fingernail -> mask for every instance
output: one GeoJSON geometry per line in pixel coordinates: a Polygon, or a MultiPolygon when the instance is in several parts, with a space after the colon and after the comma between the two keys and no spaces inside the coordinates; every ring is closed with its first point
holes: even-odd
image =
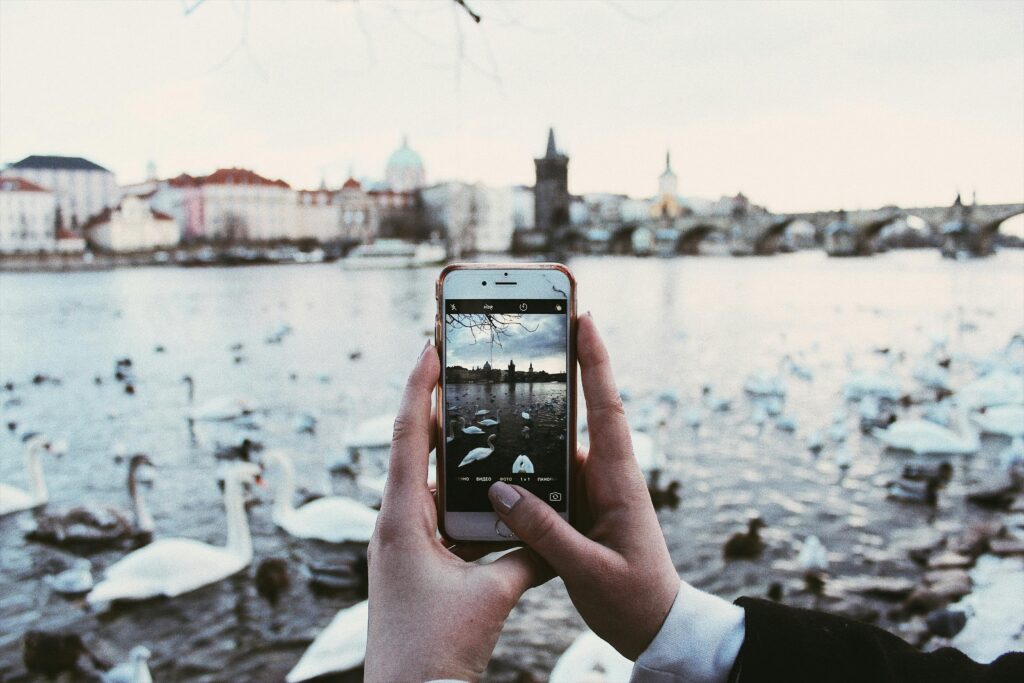
{"type": "Polygon", "coordinates": [[[419,359],[426,353],[428,349],[432,347],[432,341],[429,339],[427,339],[418,357],[419,359]]]}
{"type": "Polygon", "coordinates": [[[592,311],[588,310],[584,313],[584,317],[588,318],[593,319],[592,311]]]}
{"type": "Polygon", "coordinates": [[[488,489],[488,494],[493,506],[500,511],[506,513],[510,512],[517,502],[521,499],[521,495],[517,490],[505,483],[500,481],[495,483],[488,489]]]}

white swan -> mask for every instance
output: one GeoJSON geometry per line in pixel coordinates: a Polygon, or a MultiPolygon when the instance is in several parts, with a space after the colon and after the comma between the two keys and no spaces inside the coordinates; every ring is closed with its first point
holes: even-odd
{"type": "Polygon", "coordinates": [[[1007,404],[1019,404],[1024,403],[1024,378],[1014,373],[1004,369],[998,369],[963,386],[957,393],[958,397],[972,407],[977,408],[1007,404]]]}
{"type": "Polygon", "coordinates": [[[744,390],[749,393],[756,396],[772,396],[785,397],[787,392],[781,371],[774,374],[766,371],[759,371],[749,376],[744,383],[744,390]]]}
{"type": "Polygon", "coordinates": [[[458,417],[458,422],[461,428],[461,431],[465,434],[485,434],[484,430],[477,426],[476,425],[466,426],[466,421],[463,417],[458,417]]]}
{"type": "Polygon", "coordinates": [[[137,646],[131,649],[128,662],[117,665],[102,675],[102,683],[152,683],[153,679],[148,666],[148,661],[151,656],[149,649],[143,646],[137,646]]]}
{"type": "MultiPolygon", "coordinates": [[[[634,455],[641,470],[645,473],[663,469],[666,462],[665,454],[660,445],[655,439],[645,432],[630,430],[630,436],[634,455]]],[[[659,438],[661,435],[662,426],[659,430],[659,438]]]]}
{"type": "Polygon", "coordinates": [[[362,448],[368,449],[375,448],[385,448],[391,445],[396,415],[392,414],[382,414],[366,420],[358,425],[347,442],[347,450],[362,448]]]}
{"type": "Polygon", "coordinates": [[[981,446],[976,429],[970,423],[967,416],[967,406],[959,403],[957,413],[958,432],[923,419],[905,419],[899,420],[886,429],[876,429],[872,433],[890,448],[898,450],[908,450],[918,454],[967,454],[977,452],[981,446]]]}
{"type": "Polygon", "coordinates": [[[633,667],[633,662],[620,655],[612,646],[589,630],[580,635],[559,658],[549,678],[549,683],[580,683],[584,681],[595,683],[624,683],[629,682],[633,667]]]}
{"type": "Polygon", "coordinates": [[[478,424],[488,427],[492,426],[496,426],[500,425],[500,409],[498,409],[495,414],[495,419],[485,418],[487,419],[478,420],[478,424]]]}
{"type": "Polygon", "coordinates": [[[452,443],[456,437],[456,431],[458,423],[455,419],[449,421],[448,426],[449,429],[448,436],[446,436],[446,443],[452,443]]]}
{"type": "Polygon", "coordinates": [[[339,496],[329,496],[316,499],[296,509],[292,503],[295,492],[295,475],[291,458],[283,451],[269,450],[262,455],[264,462],[275,464],[281,470],[281,482],[275,489],[272,515],[274,522],[288,533],[299,538],[314,538],[335,543],[350,541],[357,542],[369,542],[376,522],[378,512],[350,498],[339,496]]]}
{"type": "Polygon", "coordinates": [[[32,485],[31,491],[26,491],[0,482],[0,516],[34,508],[45,504],[49,499],[42,466],[39,456],[40,451],[53,452],[51,442],[43,435],[36,433],[29,433],[23,437],[27,467],[30,474],[32,485]]]}
{"type": "Polygon", "coordinates": [[[859,400],[868,395],[890,400],[898,400],[903,393],[898,381],[891,374],[872,373],[864,371],[854,371],[847,378],[843,387],[843,395],[846,400],[859,400]]]}
{"type": "Polygon", "coordinates": [[[1001,435],[1013,437],[1018,436],[1024,436],[1024,405],[1003,405],[987,408],[983,414],[973,416],[974,422],[980,426],[983,433],[1001,435]]]}
{"type": "Polygon", "coordinates": [[[493,434],[487,438],[488,447],[478,447],[471,450],[463,459],[458,466],[461,467],[476,461],[484,459],[490,456],[495,451],[494,441],[497,435],[493,434]]]}
{"type": "Polygon", "coordinates": [[[805,539],[798,555],[797,561],[803,569],[810,571],[825,571],[828,566],[827,552],[819,538],[812,534],[805,539]]]}
{"type": "Polygon", "coordinates": [[[531,420],[531,416],[529,412],[524,411],[520,413],[523,419],[528,421],[531,420]]]}
{"type": "Polygon", "coordinates": [[[243,484],[257,482],[260,472],[259,465],[235,461],[225,467],[223,498],[227,515],[227,546],[216,546],[185,538],[160,539],[127,555],[106,570],[104,579],[86,597],[87,602],[96,609],[105,609],[113,600],[138,600],[162,595],[173,597],[221,580],[245,568],[251,562],[253,550],[243,499],[243,484]]]}
{"type": "Polygon", "coordinates": [[[513,475],[522,473],[529,474],[533,474],[535,470],[532,462],[528,456],[524,454],[520,454],[513,463],[512,470],[513,475]]]}
{"type": "Polygon", "coordinates": [[[488,410],[483,409],[476,411],[475,415],[476,417],[480,417],[489,413],[490,411],[488,410]]]}
{"type": "Polygon", "coordinates": [[[233,396],[220,396],[206,401],[197,407],[189,411],[189,418],[194,421],[227,421],[251,414],[256,410],[256,404],[252,401],[243,397],[233,396]]]}
{"type": "Polygon", "coordinates": [[[330,673],[347,671],[360,665],[364,662],[367,640],[368,618],[368,602],[364,601],[339,611],[327,627],[319,633],[295,666],[286,676],[286,683],[296,683],[330,673]]]}

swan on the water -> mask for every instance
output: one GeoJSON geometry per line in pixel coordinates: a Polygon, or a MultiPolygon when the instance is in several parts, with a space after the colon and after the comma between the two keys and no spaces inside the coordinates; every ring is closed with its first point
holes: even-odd
{"type": "Polygon", "coordinates": [[[131,458],[128,469],[127,486],[132,506],[131,514],[115,505],[88,504],[77,506],[57,512],[37,515],[35,528],[25,535],[31,540],[62,545],[77,545],[100,546],[127,540],[146,542],[152,538],[154,522],[139,489],[139,470],[143,467],[153,467],[153,462],[144,454],[136,454],[131,458]]]}
{"type": "Polygon", "coordinates": [[[0,482],[0,516],[34,508],[44,505],[49,499],[42,466],[40,459],[40,452],[44,451],[50,453],[54,452],[53,445],[44,435],[35,432],[31,432],[24,435],[22,439],[25,444],[25,454],[27,465],[31,480],[31,491],[26,491],[0,482]]]}
{"type": "Polygon", "coordinates": [[[473,425],[467,427],[465,418],[459,416],[458,420],[461,430],[464,434],[485,434],[484,430],[477,426],[473,425]]]}
{"type": "Polygon", "coordinates": [[[129,656],[129,661],[117,665],[102,675],[102,683],[152,683],[153,679],[148,666],[148,660],[152,656],[149,649],[142,645],[133,647],[129,656]]]}
{"type": "Polygon", "coordinates": [[[391,446],[396,415],[389,413],[379,415],[361,422],[353,431],[347,441],[347,449],[362,449],[385,448],[391,446]]]}
{"type": "Polygon", "coordinates": [[[528,456],[524,454],[520,454],[513,463],[512,470],[513,475],[522,473],[529,474],[533,474],[535,470],[532,462],[528,456]]]}
{"type": "Polygon", "coordinates": [[[559,658],[549,678],[549,683],[581,683],[581,681],[608,683],[627,683],[630,679],[633,667],[633,662],[624,657],[611,645],[589,630],[580,635],[559,658]]]}
{"type": "Polygon", "coordinates": [[[973,381],[960,388],[956,395],[961,401],[974,408],[979,408],[1009,404],[1019,404],[1024,403],[1024,383],[1021,376],[1004,369],[997,369],[988,374],[973,381]]]}
{"type": "Polygon", "coordinates": [[[173,597],[221,580],[242,570],[251,562],[253,550],[243,499],[243,485],[258,482],[261,467],[252,463],[232,462],[224,467],[224,490],[223,497],[227,519],[227,541],[225,546],[216,546],[186,538],[159,539],[148,545],[127,555],[107,568],[104,579],[85,598],[94,609],[103,610],[114,600],[138,600],[159,596],[173,597]]]}
{"type": "Polygon", "coordinates": [[[987,408],[984,413],[973,415],[973,421],[980,426],[983,433],[1001,435],[1013,437],[1018,436],[1024,436],[1024,405],[1003,405],[987,408]]]}
{"type": "Polygon", "coordinates": [[[495,419],[488,418],[480,420],[478,420],[478,424],[488,427],[492,426],[496,426],[500,425],[500,409],[498,409],[495,414],[495,419]]]}
{"type": "Polygon", "coordinates": [[[368,623],[368,602],[364,601],[339,611],[327,627],[319,633],[295,666],[286,676],[285,683],[296,683],[330,673],[347,671],[361,665],[365,658],[368,623]]]}
{"type": "Polygon", "coordinates": [[[657,439],[644,432],[633,430],[629,431],[634,455],[641,470],[646,474],[663,469],[666,463],[666,457],[661,445],[662,436],[665,426],[660,424],[657,433],[657,439]]]}
{"type": "Polygon", "coordinates": [[[494,441],[497,435],[493,434],[488,437],[487,441],[488,447],[477,447],[468,452],[458,466],[461,467],[476,461],[484,459],[490,456],[495,451],[494,441]]]}
{"type": "Polygon", "coordinates": [[[803,569],[810,571],[825,571],[828,566],[827,552],[824,546],[818,537],[814,535],[810,535],[804,541],[798,556],[797,561],[803,569]]]}
{"type": "Polygon", "coordinates": [[[475,417],[481,417],[488,414],[491,410],[482,409],[477,411],[476,410],[475,417]]]}
{"type": "Polygon", "coordinates": [[[527,421],[531,420],[531,416],[529,412],[523,411],[522,410],[521,415],[522,419],[527,420],[527,421]]]}
{"type": "Polygon", "coordinates": [[[291,457],[281,450],[268,450],[263,455],[264,462],[278,466],[280,473],[280,483],[275,487],[272,517],[277,525],[293,536],[304,538],[313,538],[336,543],[347,542],[369,542],[377,519],[376,511],[350,498],[339,496],[329,496],[315,499],[297,509],[293,505],[295,490],[295,473],[291,457]]]}
{"type": "Polygon", "coordinates": [[[91,569],[91,562],[84,558],[78,558],[73,563],[72,567],[55,575],[48,575],[44,577],[44,582],[54,591],[62,595],[82,595],[91,590],[94,584],[91,569]]]}
{"type": "Polygon", "coordinates": [[[908,450],[917,454],[968,454],[977,452],[980,448],[980,442],[977,431],[971,424],[967,416],[968,408],[961,402],[957,407],[957,424],[959,432],[926,420],[917,418],[898,420],[886,429],[877,429],[872,432],[874,436],[884,442],[889,448],[897,450],[908,450]]]}

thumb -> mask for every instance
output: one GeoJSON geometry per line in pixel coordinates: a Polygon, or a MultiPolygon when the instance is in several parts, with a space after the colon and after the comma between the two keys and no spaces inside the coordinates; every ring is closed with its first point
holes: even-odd
{"type": "Polygon", "coordinates": [[[550,506],[522,487],[509,485],[501,481],[493,483],[488,492],[492,505],[501,520],[525,543],[544,559],[559,575],[564,577],[583,562],[584,556],[592,552],[595,544],[577,531],[550,506]]]}

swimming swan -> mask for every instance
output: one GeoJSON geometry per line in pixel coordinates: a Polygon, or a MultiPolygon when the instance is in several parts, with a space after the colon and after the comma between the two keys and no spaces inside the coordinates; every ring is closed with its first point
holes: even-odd
{"type": "Polygon", "coordinates": [[[32,483],[31,493],[6,484],[0,483],[0,516],[34,508],[45,504],[49,498],[42,467],[39,457],[40,451],[53,452],[53,444],[44,436],[35,432],[24,435],[26,461],[32,483]]]}
{"type": "Polygon", "coordinates": [[[968,409],[966,404],[960,403],[958,407],[957,414],[958,432],[924,419],[900,419],[884,430],[877,429],[872,432],[874,436],[884,442],[889,448],[899,450],[908,450],[918,454],[966,454],[978,452],[980,443],[977,431],[970,423],[967,416],[968,409]]]}
{"type": "Polygon", "coordinates": [[[500,425],[500,408],[495,414],[495,419],[485,418],[487,419],[478,420],[478,424],[489,427],[492,426],[496,426],[500,425]]]}
{"type": "Polygon", "coordinates": [[[87,602],[96,609],[103,610],[114,600],[138,600],[162,595],[174,597],[226,578],[245,568],[251,562],[253,550],[243,499],[243,484],[258,482],[261,467],[251,463],[235,462],[225,467],[224,488],[224,502],[227,515],[227,542],[223,547],[185,538],[160,539],[147,546],[128,554],[106,570],[104,579],[86,597],[87,602]]]}
{"type": "Polygon", "coordinates": [[[343,672],[354,668],[362,664],[365,658],[368,624],[368,602],[364,601],[341,610],[324,630],[320,632],[292,670],[285,677],[286,683],[296,683],[334,672],[343,672]]]}
{"type": "Polygon", "coordinates": [[[1024,405],[1001,405],[985,409],[985,413],[973,416],[974,422],[979,425],[984,433],[1001,435],[1013,437],[1018,436],[1024,436],[1024,405]]]}
{"type": "Polygon", "coordinates": [[[484,430],[479,427],[474,425],[466,427],[466,421],[463,417],[458,417],[458,422],[464,434],[485,434],[484,430]]]}
{"type": "Polygon", "coordinates": [[[463,459],[458,466],[461,467],[476,461],[484,459],[490,456],[495,451],[494,441],[497,435],[493,434],[487,438],[488,447],[478,447],[471,450],[463,459]]]}
{"type": "Polygon", "coordinates": [[[314,538],[335,543],[350,541],[357,542],[369,542],[376,522],[378,512],[350,498],[339,496],[328,496],[316,499],[296,509],[292,503],[295,493],[295,481],[294,468],[290,457],[283,451],[271,450],[263,453],[263,461],[279,466],[281,473],[281,481],[274,491],[274,500],[272,516],[275,523],[291,535],[301,538],[314,538]]]}
{"type": "Polygon", "coordinates": [[[524,454],[520,454],[515,460],[512,467],[512,474],[518,474],[522,473],[529,474],[533,474],[535,470],[532,462],[528,456],[524,454]]]}

